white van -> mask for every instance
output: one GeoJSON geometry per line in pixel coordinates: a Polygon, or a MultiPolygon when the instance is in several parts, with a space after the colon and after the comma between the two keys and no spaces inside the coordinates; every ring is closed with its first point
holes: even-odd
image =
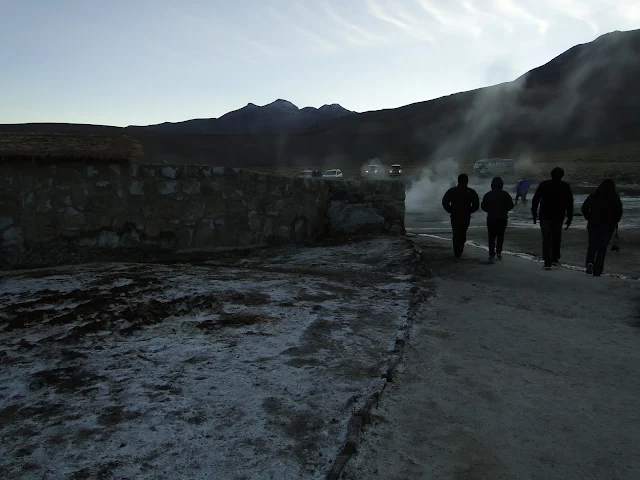
{"type": "Polygon", "coordinates": [[[474,173],[481,176],[489,176],[512,175],[515,173],[515,162],[513,159],[493,158],[476,161],[473,168],[474,173]]]}
{"type": "Polygon", "coordinates": [[[323,175],[323,178],[343,178],[344,176],[341,170],[337,169],[329,169],[328,171],[327,169],[323,175]]]}

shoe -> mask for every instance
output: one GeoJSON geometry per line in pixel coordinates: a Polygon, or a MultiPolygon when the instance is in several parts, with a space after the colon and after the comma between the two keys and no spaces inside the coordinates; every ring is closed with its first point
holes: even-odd
{"type": "Polygon", "coordinates": [[[545,270],[552,270],[552,265],[544,265],[543,268],[545,270]]]}
{"type": "Polygon", "coordinates": [[[494,256],[489,256],[488,261],[491,264],[495,263],[494,262],[494,256]]]}
{"type": "Polygon", "coordinates": [[[502,260],[502,255],[501,253],[497,253],[497,258],[498,260],[502,260]]]}
{"type": "Polygon", "coordinates": [[[586,274],[592,275],[593,273],[593,269],[594,265],[591,263],[589,263],[586,268],[586,274]]]}

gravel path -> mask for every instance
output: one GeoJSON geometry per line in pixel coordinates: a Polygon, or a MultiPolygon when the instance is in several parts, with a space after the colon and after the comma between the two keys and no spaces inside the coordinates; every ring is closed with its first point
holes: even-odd
{"type": "Polygon", "coordinates": [[[484,263],[486,251],[468,247],[462,262],[453,263],[448,242],[422,238],[423,256],[430,259],[433,275],[427,285],[435,293],[414,318],[414,326],[402,368],[374,412],[374,420],[365,431],[358,455],[350,462],[343,478],[352,480],[395,479],[639,479],[640,461],[636,451],[640,441],[640,376],[636,373],[640,360],[640,292],[637,281],[606,277],[594,278],[570,269],[543,271],[538,263],[510,256],[492,266],[484,263]]]}

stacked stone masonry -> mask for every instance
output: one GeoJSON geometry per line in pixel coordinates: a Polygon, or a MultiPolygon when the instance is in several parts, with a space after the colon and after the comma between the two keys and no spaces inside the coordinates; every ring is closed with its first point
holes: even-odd
{"type": "Polygon", "coordinates": [[[62,241],[81,247],[128,248],[135,247],[159,247],[177,249],[242,246],[312,240],[327,234],[327,212],[330,201],[371,204],[385,219],[385,230],[404,231],[404,187],[401,182],[382,181],[360,182],[280,177],[232,168],[189,165],[150,165],[124,164],[102,165],[72,164],[35,166],[31,164],[4,164],[0,178],[0,226],[2,250],[31,250],[62,241]]]}

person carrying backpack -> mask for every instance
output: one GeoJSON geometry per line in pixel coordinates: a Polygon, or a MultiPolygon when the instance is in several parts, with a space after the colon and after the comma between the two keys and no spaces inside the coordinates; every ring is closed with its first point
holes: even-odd
{"type": "Polygon", "coordinates": [[[514,203],[510,194],[503,190],[504,183],[501,177],[496,177],[492,180],[491,187],[491,191],[484,195],[481,205],[481,209],[487,213],[487,221],[489,252],[489,262],[492,264],[497,253],[497,259],[502,259],[502,251],[505,233],[508,220],[508,212],[514,208],[514,203]]]}

